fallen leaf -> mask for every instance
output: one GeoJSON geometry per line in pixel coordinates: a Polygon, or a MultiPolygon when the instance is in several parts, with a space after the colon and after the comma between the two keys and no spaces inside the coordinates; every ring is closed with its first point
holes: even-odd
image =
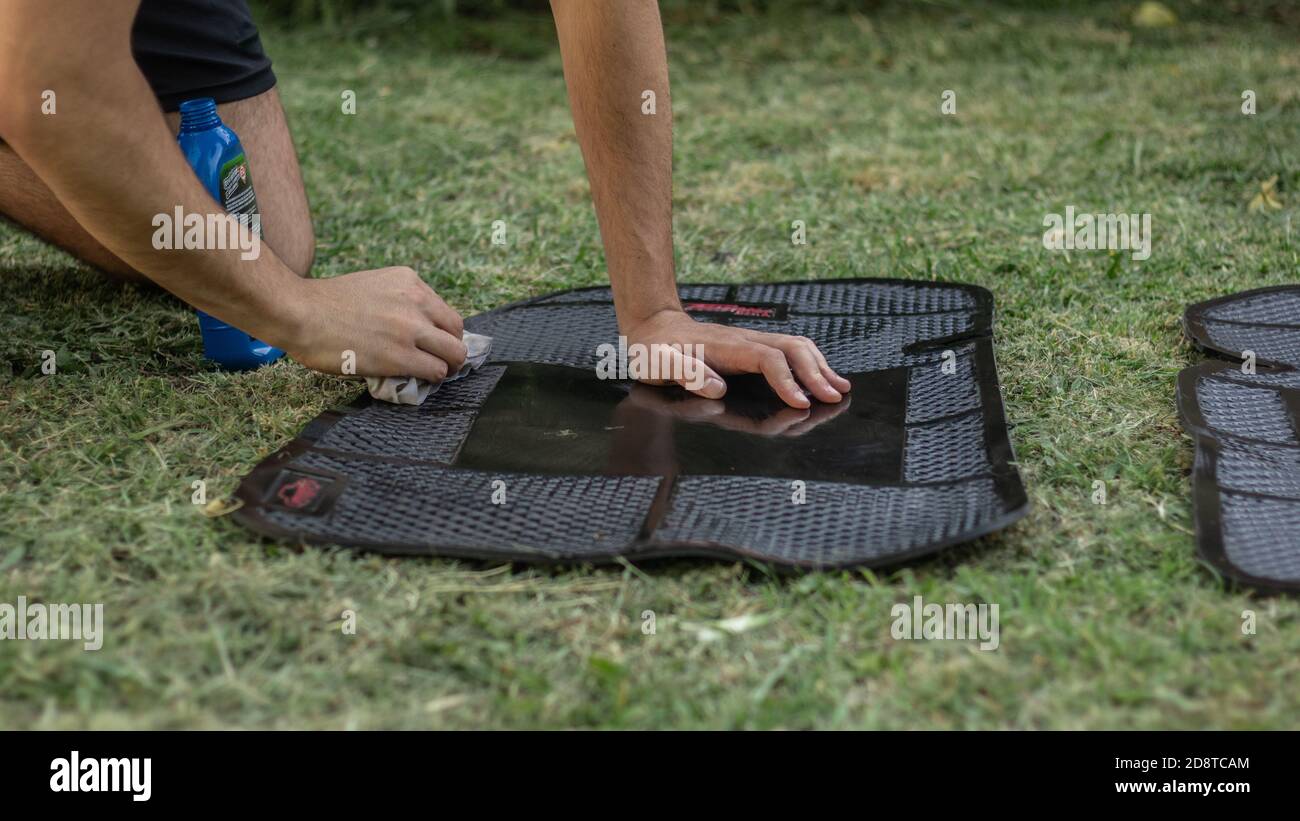
{"type": "Polygon", "coordinates": [[[707,626],[690,623],[683,623],[682,627],[688,631],[694,633],[697,639],[702,642],[714,642],[719,640],[723,637],[722,633],[707,626]]]}
{"type": "Polygon", "coordinates": [[[465,703],[469,698],[465,695],[455,694],[434,699],[428,702],[424,706],[425,712],[434,714],[458,707],[465,703]]]}
{"type": "Polygon", "coordinates": [[[1167,7],[1161,3],[1149,0],[1140,4],[1132,16],[1132,21],[1135,26],[1141,28],[1161,28],[1176,25],[1178,21],[1177,16],[1167,7]]]}
{"type": "Polygon", "coordinates": [[[739,635],[769,622],[775,618],[777,614],[745,614],[708,623],[684,622],[681,626],[688,631],[694,633],[698,640],[704,642],[712,642],[720,640],[726,635],[739,635]]]}
{"type": "Polygon", "coordinates": [[[1250,201],[1248,207],[1248,212],[1259,212],[1267,209],[1280,210],[1283,206],[1276,188],[1279,177],[1276,174],[1259,184],[1259,189],[1250,201]]]}
{"type": "Polygon", "coordinates": [[[224,516],[237,510],[244,506],[243,500],[235,498],[223,498],[210,501],[203,507],[202,511],[203,515],[209,518],[215,518],[224,516]]]}
{"type": "Polygon", "coordinates": [[[734,635],[740,634],[767,623],[774,618],[773,614],[760,615],[756,614],[745,614],[743,615],[722,620],[715,624],[718,628],[734,635]]]}

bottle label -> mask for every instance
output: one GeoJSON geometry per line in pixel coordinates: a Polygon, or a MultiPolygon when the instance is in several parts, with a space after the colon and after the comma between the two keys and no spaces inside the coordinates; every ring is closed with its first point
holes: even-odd
{"type": "Polygon", "coordinates": [[[258,236],[262,235],[260,219],[252,220],[254,216],[260,214],[246,157],[241,153],[224,164],[220,171],[219,178],[223,209],[242,222],[251,222],[258,236]]]}

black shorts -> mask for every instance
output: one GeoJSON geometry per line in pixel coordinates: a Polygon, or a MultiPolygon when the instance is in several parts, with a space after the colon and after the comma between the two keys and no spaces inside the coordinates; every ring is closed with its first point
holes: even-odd
{"type": "Polygon", "coordinates": [[[249,98],[271,89],[276,83],[270,60],[265,53],[246,0],[143,0],[134,23],[131,41],[134,57],[165,111],[176,111],[183,100],[211,96],[219,103],[249,98]]]}

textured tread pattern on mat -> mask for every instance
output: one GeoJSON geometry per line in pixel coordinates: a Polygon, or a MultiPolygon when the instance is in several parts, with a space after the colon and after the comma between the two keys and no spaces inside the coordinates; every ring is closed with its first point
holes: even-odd
{"type": "Polygon", "coordinates": [[[1195,459],[1192,477],[1198,551],[1218,571],[1237,582],[1267,590],[1300,591],[1300,286],[1282,286],[1254,290],[1188,306],[1183,323],[1190,340],[1203,349],[1236,361],[1211,360],[1184,369],[1179,378],[1178,401],[1182,423],[1195,440],[1195,459]],[[1246,365],[1252,353],[1254,372],[1246,365]]]}
{"type": "Polygon", "coordinates": [[[807,502],[823,512],[811,521],[797,506],[789,504],[789,481],[767,478],[683,477],[677,481],[672,510],[653,536],[667,542],[741,545],[756,558],[795,566],[867,563],[878,559],[899,560],[907,555],[997,528],[1000,511],[987,503],[998,494],[992,480],[984,477],[971,482],[925,487],[878,486],[815,482],[806,483],[807,502]],[[879,523],[873,528],[861,527],[862,520],[879,523]]]}
{"type": "Polygon", "coordinates": [[[594,380],[599,346],[619,344],[610,289],[586,288],[524,300],[466,319],[466,329],[494,337],[490,363],[414,407],[389,405],[362,395],[352,405],[323,413],[294,440],[259,464],[236,491],[245,505],[234,514],[242,523],[268,535],[392,553],[525,561],[611,561],[619,557],[695,556],[755,560],[789,568],[881,566],[918,557],[1004,528],[1026,513],[1028,503],[1009,442],[992,348],[992,298],[984,289],[963,285],[895,280],[843,280],[768,284],[689,284],[679,288],[685,309],[699,320],[808,337],[817,343],[833,367],[862,385],[840,406],[816,406],[804,419],[790,409],[766,410],[763,403],[727,406],[726,421],[681,419],[697,406],[670,391],[594,380]],[[756,476],[742,473],[756,452],[769,458],[756,476]]]}
{"type": "Polygon", "coordinates": [[[331,471],[349,477],[349,492],[341,496],[328,517],[303,516],[284,508],[267,508],[267,518],[274,526],[324,540],[380,548],[396,548],[398,552],[423,552],[419,546],[433,542],[464,555],[512,553],[577,560],[630,549],[640,530],[646,509],[652,503],[661,481],[656,477],[625,477],[488,474],[421,464],[397,464],[308,451],[294,464],[301,469],[331,471]],[[494,481],[504,481],[514,499],[502,506],[481,503],[491,497],[494,481]],[[599,519],[573,515],[575,510],[600,509],[604,514],[599,519]]]}

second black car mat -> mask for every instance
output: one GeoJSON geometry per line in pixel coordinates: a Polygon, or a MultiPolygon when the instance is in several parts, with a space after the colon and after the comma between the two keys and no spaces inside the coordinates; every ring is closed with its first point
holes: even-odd
{"type": "Polygon", "coordinates": [[[590,288],[537,297],[466,319],[466,329],[493,337],[491,358],[479,371],[446,386],[420,406],[395,406],[361,397],[352,406],[327,412],[253,471],[236,492],[246,505],[234,515],[249,527],[272,536],[349,545],[385,552],[526,561],[593,561],[680,555],[756,560],[796,569],[885,565],[933,552],[1003,528],[1024,514],[1028,504],[1009,442],[993,355],[991,294],[966,285],[890,280],[838,280],[774,284],[681,286],[684,309],[701,321],[810,338],[854,388],[844,401],[800,411],[785,407],[758,377],[730,377],[724,400],[702,400],[679,390],[599,377],[595,364],[620,344],[610,289],[590,288]]]}
{"type": "Polygon", "coordinates": [[[1234,361],[1212,360],[1184,369],[1178,379],[1178,403],[1183,424],[1195,441],[1196,448],[1192,479],[1198,550],[1222,574],[1242,584],[1273,591],[1300,591],[1300,285],[1257,289],[1188,306],[1183,320],[1186,333],[1195,344],[1212,353],[1232,357],[1234,361]]]}

